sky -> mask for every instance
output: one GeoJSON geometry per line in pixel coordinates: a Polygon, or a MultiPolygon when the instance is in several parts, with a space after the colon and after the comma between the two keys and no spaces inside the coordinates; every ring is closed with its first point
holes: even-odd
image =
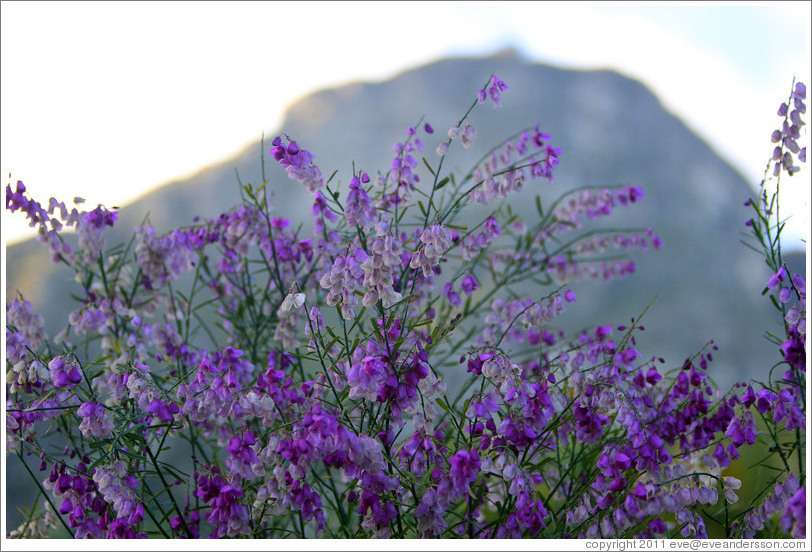
{"type": "MultiPolygon", "coordinates": [[[[53,195],[67,203],[79,195],[91,205],[122,206],[170,180],[190,176],[203,167],[230,158],[260,137],[278,131],[286,108],[311,91],[360,80],[379,81],[445,56],[486,55],[512,45],[529,61],[576,69],[614,69],[647,85],[667,107],[756,186],[772,149],[768,136],[777,125],[776,107],[788,96],[793,77],[810,84],[810,2],[733,3],[483,2],[109,2],[3,2],[0,6],[0,81],[0,165],[7,184],[22,180],[31,193],[44,204],[53,195]]],[[[798,240],[809,234],[810,169],[806,168],[785,186],[789,242],[804,247],[798,240]]],[[[22,217],[3,213],[3,240],[7,245],[31,235],[22,217]]]]}

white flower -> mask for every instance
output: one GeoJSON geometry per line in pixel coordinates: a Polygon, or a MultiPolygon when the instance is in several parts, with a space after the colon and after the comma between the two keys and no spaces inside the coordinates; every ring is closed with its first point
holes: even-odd
{"type": "Polygon", "coordinates": [[[295,294],[291,292],[286,296],[278,310],[277,315],[281,317],[282,315],[287,313],[300,307],[304,304],[305,298],[305,293],[297,293],[295,294]]]}

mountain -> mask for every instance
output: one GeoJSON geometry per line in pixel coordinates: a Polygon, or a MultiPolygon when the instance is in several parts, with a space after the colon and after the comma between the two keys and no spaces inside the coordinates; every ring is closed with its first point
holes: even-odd
{"type": "MultiPolygon", "coordinates": [[[[534,217],[532,194],[538,191],[549,199],[577,186],[629,184],[641,187],[647,196],[635,206],[617,211],[609,222],[614,227],[654,228],[665,244],[661,251],[634,252],[638,271],[624,281],[574,283],[578,298],[563,319],[573,328],[599,323],[620,325],[639,314],[656,297],[645,317],[645,331],[637,340],[643,355],[664,357],[675,368],[712,338],[719,348],[709,372],[721,383],[752,377],[766,377],[766,371],[778,358],[776,349],[761,337],[766,329],[777,329],[780,320],[760,293],[770,274],[760,257],[739,243],[749,211],[741,205],[752,192],[742,176],[665,108],[643,84],[611,71],[572,71],[524,61],[512,50],[489,57],[447,59],[405,72],[385,82],[356,83],[311,94],[290,107],[281,130],[313,154],[326,176],[338,169],[337,179],[347,186],[354,165],[372,174],[389,169],[393,143],[404,140],[406,128],[424,117],[437,131],[435,141],[426,140],[425,156],[430,157],[448,127],[460,118],[493,72],[509,84],[500,110],[484,104],[474,111],[472,121],[479,134],[473,148],[452,153],[447,168],[467,170],[486,151],[516,131],[537,123],[563,151],[554,184],[532,184],[514,204],[522,217],[534,217]]],[[[108,235],[108,244],[127,239],[147,214],[159,233],[192,222],[195,216],[212,217],[240,202],[237,181],[259,183],[262,179],[260,156],[264,149],[266,175],[275,193],[272,201],[278,213],[310,228],[310,199],[300,185],[288,179],[267,152],[273,135],[248,147],[233,159],[208,167],[188,179],[171,182],[121,210],[118,224],[108,235]]],[[[63,299],[76,287],[69,272],[49,264],[47,252],[36,243],[27,242],[7,248],[8,297],[18,289],[46,319],[50,336],[63,327],[72,306],[63,299]]]]}

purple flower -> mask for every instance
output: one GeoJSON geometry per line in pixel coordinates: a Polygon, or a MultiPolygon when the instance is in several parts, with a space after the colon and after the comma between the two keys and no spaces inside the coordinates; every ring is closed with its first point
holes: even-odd
{"type": "Polygon", "coordinates": [[[731,462],[730,459],[721,443],[718,443],[712,455],[714,459],[718,462],[719,466],[723,468],[729,466],[731,462]]]}
{"type": "Polygon", "coordinates": [[[631,465],[631,459],[625,454],[620,452],[615,455],[614,464],[618,469],[623,470],[628,469],[631,465]]]}
{"type": "MultiPolygon", "coordinates": [[[[371,227],[375,223],[376,215],[376,211],[367,193],[361,185],[361,180],[357,177],[353,177],[350,186],[350,190],[346,199],[344,215],[348,226],[359,226],[365,228],[371,227]]],[[[368,179],[368,175],[364,172],[364,176],[368,179]]]]}
{"type": "Polygon", "coordinates": [[[383,306],[387,308],[402,299],[402,295],[394,290],[395,280],[395,271],[401,267],[401,253],[403,252],[401,242],[392,234],[388,233],[388,223],[382,223],[376,226],[376,232],[378,236],[372,244],[370,250],[371,254],[361,265],[364,275],[363,284],[369,288],[363,299],[365,307],[371,307],[380,300],[383,306]]]}
{"type": "Polygon", "coordinates": [[[484,224],[484,228],[489,238],[493,238],[501,235],[500,227],[493,214],[485,220],[484,224]]]}
{"type": "Polygon", "coordinates": [[[202,476],[198,478],[198,488],[194,495],[208,503],[211,510],[205,517],[215,528],[213,536],[217,538],[234,537],[245,534],[250,530],[248,510],[239,500],[243,495],[242,491],[231,485],[226,484],[218,474],[214,472],[211,476],[202,476]]]}
{"type": "Polygon", "coordinates": [[[106,226],[112,227],[117,219],[117,212],[114,210],[106,210],[100,205],[92,211],[86,213],[82,218],[87,224],[97,229],[100,229],[106,226]]]}
{"type": "Polygon", "coordinates": [[[158,399],[153,399],[146,408],[146,412],[151,415],[160,418],[161,421],[165,423],[171,423],[174,418],[174,414],[177,414],[180,410],[177,404],[173,402],[168,402],[158,399]]]}
{"type": "Polygon", "coordinates": [[[337,256],[330,271],[323,275],[319,282],[322,288],[328,290],[328,294],[326,298],[326,303],[331,306],[341,303],[341,314],[346,319],[353,318],[358,302],[353,292],[361,285],[365,273],[361,266],[370,257],[360,248],[356,248],[354,252],[345,256],[337,256]]]}
{"type": "Polygon", "coordinates": [[[88,334],[95,331],[104,332],[104,327],[107,321],[107,317],[101,309],[88,309],[77,312],[71,312],[69,316],[69,322],[76,332],[80,335],[88,334]]]}
{"type": "Polygon", "coordinates": [[[384,382],[390,376],[386,366],[378,357],[368,356],[359,361],[352,364],[347,373],[347,382],[350,387],[350,398],[359,398],[364,397],[371,401],[376,401],[378,390],[384,382]]]}
{"type": "Polygon", "coordinates": [[[420,239],[424,246],[412,256],[409,266],[414,269],[422,269],[423,275],[427,278],[433,276],[433,267],[438,265],[442,256],[451,244],[451,232],[444,226],[440,224],[432,224],[423,231],[420,239]]]}
{"type": "Polygon", "coordinates": [[[452,283],[447,283],[443,285],[442,294],[447,297],[450,305],[455,308],[461,306],[462,303],[461,298],[457,292],[455,291],[452,283]]]}
{"type": "Polygon", "coordinates": [[[733,445],[740,446],[746,442],[749,444],[755,443],[757,432],[754,416],[749,411],[745,411],[741,417],[737,417],[732,419],[725,431],[725,435],[731,439],[733,445]]]}
{"type": "Polygon", "coordinates": [[[62,357],[55,357],[50,362],[48,366],[51,380],[56,387],[70,389],[82,381],[82,374],[78,364],[68,361],[62,357]]]}
{"type": "MultiPolygon", "coordinates": [[[[167,282],[179,277],[182,273],[193,268],[194,245],[190,242],[189,237],[186,233],[177,230],[163,236],[156,236],[153,226],[144,226],[135,228],[136,244],[136,263],[143,272],[144,285],[148,289],[159,288],[167,282]]],[[[242,224],[239,231],[241,235],[246,234],[246,226],[242,224]]],[[[237,217],[247,212],[243,211],[232,216],[237,217]]]]}
{"type": "Polygon", "coordinates": [[[787,417],[785,426],[787,430],[799,428],[804,431],[805,427],[805,417],[803,412],[798,405],[793,404],[789,409],[787,417]]]}
{"type": "Polygon", "coordinates": [[[479,288],[479,284],[473,275],[469,275],[464,277],[461,284],[461,289],[467,296],[471,296],[476,289],[479,288]]]}
{"type": "Polygon", "coordinates": [[[272,142],[273,148],[269,151],[273,156],[286,171],[289,177],[305,186],[310,193],[314,193],[325,184],[324,183],[321,171],[313,162],[314,156],[308,151],[304,149],[300,149],[298,145],[295,141],[290,141],[287,147],[283,146],[281,137],[277,136],[272,142]]]}
{"type": "Polygon", "coordinates": [[[324,216],[328,221],[335,222],[337,219],[337,215],[333,211],[328,208],[325,198],[320,191],[316,191],[314,195],[314,201],[311,213],[313,217],[324,216]]]}
{"type": "Polygon", "coordinates": [[[6,307],[7,322],[16,328],[16,331],[28,341],[27,345],[33,349],[37,349],[44,343],[47,338],[47,334],[44,329],[45,322],[43,317],[35,312],[30,302],[14,298],[6,307]]]}
{"type": "Polygon", "coordinates": [[[663,534],[667,532],[667,528],[664,522],[659,518],[655,518],[649,522],[649,529],[652,533],[663,534]]]}
{"type": "Polygon", "coordinates": [[[144,512],[143,505],[138,502],[138,498],[132,485],[127,482],[133,483],[127,476],[126,466],[121,462],[116,462],[110,466],[97,467],[93,475],[93,481],[97,484],[99,492],[107,503],[111,505],[119,518],[124,518],[129,526],[142,522],[144,512]]]}
{"type": "Polygon", "coordinates": [[[96,437],[104,439],[111,437],[114,427],[115,427],[111,420],[107,417],[105,409],[102,405],[85,401],[77,410],[77,414],[83,418],[79,428],[83,435],[87,437],[96,437]]]}
{"type": "Polygon", "coordinates": [[[227,465],[232,474],[238,475],[248,480],[263,476],[264,470],[262,462],[252,447],[256,444],[256,440],[252,431],[246,431],[242,438],[235,436],[231,438],[226,448],[230,455],[226,460],[227,465]]]}
{"type": "Polygon", "coordinates": [[[748,386],[748,387],[744,395],[740,398],[740,402],[746,407],[748,407],[756,401],[756,396],[752,386],[748,386]]]}
{"type": "Polygon", "coordinates": [[[757,411],[761,414],[765,413],[772,408],[772,403],[774,403],[777,399],[776,395],[766,389],[760,389],[756,394],[756,407],[757,411]]]}
{"type": "Polygon", "coordinates": [[[784,279],[787,275],[785,267],[782,266],[777,273],[770,277],[767,283],[768,289],[772,289],[784,281],[784,279]]]}
{"type": "Polygon", "coordinates": [[[395,507],[391,502],[381,503],[380,497],[376,494],[369,490],[364,490],[361,495],[358,508],[358,513],[364,516],[367,512],[371,512],[372,519],[377,526],[386,526],[397,517],[397,511],[395,507]]]}
{"type": "Polygon", "coordinates": [[[662,380],[662,376],[654,366],[647,371],[645,378],[647,382],[651,385],[655,385],[658,381],[662,380]]]}
{"type": "Polygon", "coordinates": [[[598,340],[602,340],[612,333],[612,327],[607,325],[608,326],[597,326],[595,330],[595,336],[598,340]]]}
{"type": "MultiPolygon", "coordinates": [[[[494,107],[501,107],[501,92],[509,89],[509,86],[504,83],[500,78],[494,75],[491,80],[489,86],[486,87],[488,95],[489,95],[493,103],[494,107]]],[[[479,99],[482,95],[477,95],[479,99]]]]}
{"type": "Polygon", "coordinates": [[[449,469],[446,481],[450,482],[450,486],[447,490],[448,495],[452,500],[466,495],[471,484],[476,480],[481,464],[477,451],[475,450],[470,451],[462,450],[454,454],[449,461],[449,469]]]}
{"type": "Polygon", "coordinates": [[[800,488],[789,500],[779,522],[782,529],[789,532],[793,539],[806,539],[806,533],[805,525],[806,521],[806,494],[804,488],[800,488]]]}
{"type": "Polygon", "coordinates": [[[428,488],[423,494],[420,503],[415,510],[414,515],[418,521],[417,528],[421,538],[435,538],[442,534],[448,526],[443,517],[446,507],[440,505],[438,501],[437,491],[433,488],[428,488]]]}

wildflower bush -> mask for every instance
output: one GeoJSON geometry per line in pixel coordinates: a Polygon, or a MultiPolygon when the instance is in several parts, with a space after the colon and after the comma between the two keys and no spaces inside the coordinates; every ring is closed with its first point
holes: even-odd
{"type": "Polygon", "coordinates": [[[283,133],[266,152],[312,195],[312,229],[295,227],[269,202],[269,181],[241,186],[242,203],[216,218],[159,235],[145,222],[129,242],[107,247],[104,231],[116,223],[117,213],[99,206],[88,212],[51,199],[47,208],[29,197],[23,183],[6,187],[6,209],[26,215],[56,262],[73,269],[81,291],[63,331],[49,339],[42,319],[20,295],[6,303],[6,452],[17,456],[31,478],[34,501],[10,537],[72,537],[437,538],[594,538],[707,537],[708,530],[727,537],[805,537],[805,280],[782,263],[777,191],[782,176],[796,173],[807,152],[799,147],[806,88],[799,82],[779,111],[783,124],[758,197],[749,200],[748,245],[764,257],[773,274],[764,290],[783,318],[783,333],[770,335],[779,353],[765,380],[719,390],[706,373],[717,351],[712,342],[680,364],[644,357],[635,347],[641,316],[622,326],[599,323],[570,336],[553,324],[577,300],[571,284],[582,278],[613,279],[633,273],[632,250],[661,249],[655,230],[595,231],[589,222],[635,206],[645,198],[639,187],[579,188],[546,205],[536,198],[537,217],[519,220],[506,200],[521,188],[552,181],[561,152],[536,124],[490,150],[467,174],[446,173],[444,161],[477,138],[472,122],[479,103],[498,105],[509,86],[493,75],[461,118],[440,139],[427,121],[408,128],[386,172],[354,170],[345,189],[323,174],[311,153],[283,133]],[[724,471],[745,447],[755,450],[769,483],[751,490],[724,471]],[[79,245],[71,248],[62,230],[74,229],[79,245]],[[531,284],[532,296],[519,296],[519,284],[531,284]],[[472,205],[488,210],[474,221],[472,205]]]}

